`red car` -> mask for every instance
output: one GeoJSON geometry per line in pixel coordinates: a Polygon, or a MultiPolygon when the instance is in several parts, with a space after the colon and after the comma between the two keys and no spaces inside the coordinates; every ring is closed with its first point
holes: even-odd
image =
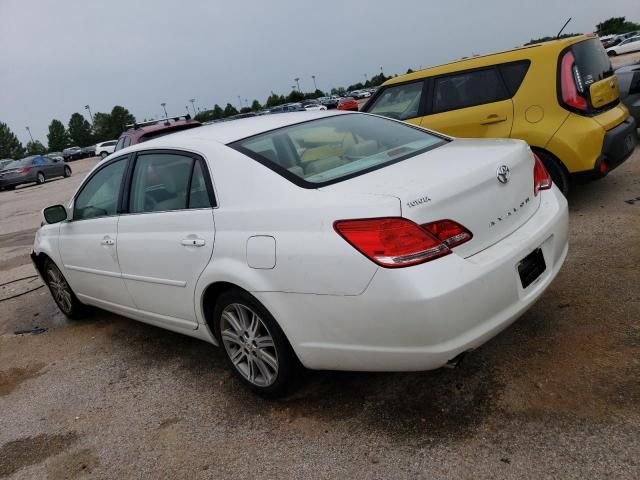
{"type": "Polygon", "coordinates": [[[201,122],[192,119],[188,114],[184,116],[175,117],[127,125],[128,129],[121,134],[115,147],[115,151],[125,148],[132,145],[175,132],[201,126],[201,122]]]}
{"type": "Polygon", "coordinates": [[[339,100],[337,107],[338,110],[357,111],[358,111],[358,102],[352,97],[344,97],[339,100]]]}

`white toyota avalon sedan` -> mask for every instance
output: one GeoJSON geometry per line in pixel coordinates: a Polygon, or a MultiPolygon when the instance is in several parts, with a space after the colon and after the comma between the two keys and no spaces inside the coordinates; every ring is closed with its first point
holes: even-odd
{"type": "Polygon", "coordinates": [[[285,394],[299,368],[365,371],[413,371],[439,368],[458,355],[487,341],[515,320],[539,298],[557,274],[567,254],[567,204],[538,159],[523,141],[454,139],[398,121],[362,113],[302,112],[250,118],[206,126],[152,140],[114,153],[93,168],[68,204],[43,209],[43,225],[36,236],[32,258],[60,309],[69,317],[77,317],[88,304],[221,346],[237,376],[253,390],[268,397],[285,394]]]}

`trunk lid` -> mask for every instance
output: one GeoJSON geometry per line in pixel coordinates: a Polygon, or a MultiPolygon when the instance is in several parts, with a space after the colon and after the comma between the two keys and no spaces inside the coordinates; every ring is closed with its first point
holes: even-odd
{"type": "MultiPolygon", "coordinates": [[[[528,220],[536,211],[540,202],[540,196],[535,196],[533,190],[533,177],[534,161],[530,150],[525,142],[514,140],[494,140],[456,139],[446,145],[400,162],[321,189],[325,191],[391,195],[400,199],[402,216],[420,224],[445,219],[456,221],[472,232],[473,238],[466,243],[454,248],[455,253],[468,257],[494,244],[514,231],[528,220]],[[507,183],[501,183],[498,178],[498,170],[502,165],[509,168],[509,177],[507,183]]],[[[370,216],[375,217],[377,213],[372,211],[370,216]]]]}

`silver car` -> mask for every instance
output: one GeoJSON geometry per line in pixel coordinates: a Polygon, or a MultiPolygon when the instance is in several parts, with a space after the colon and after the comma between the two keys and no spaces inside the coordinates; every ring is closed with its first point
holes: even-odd
{"type": "Polygon", "coordinates": [[[41,156],[31,156],[13,162],[7,165],[4,169],[0,170],[0,189],[14,189],[17,185],[34,182],[38,184],[42,184],[48,179],[61,176],[65,177],[69,177],[72,173],[71,169],[63,160],[41,156]]]}

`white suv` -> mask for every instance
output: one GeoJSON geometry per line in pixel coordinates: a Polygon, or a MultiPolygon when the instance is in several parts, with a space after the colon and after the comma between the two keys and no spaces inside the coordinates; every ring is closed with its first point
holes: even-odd
{"type": "Polygon", "coordinates": [[[104,159],[105,157],[114,152],[117,140],[111,140],[96,144],[95,154],[99,156],[104,159]]]}

